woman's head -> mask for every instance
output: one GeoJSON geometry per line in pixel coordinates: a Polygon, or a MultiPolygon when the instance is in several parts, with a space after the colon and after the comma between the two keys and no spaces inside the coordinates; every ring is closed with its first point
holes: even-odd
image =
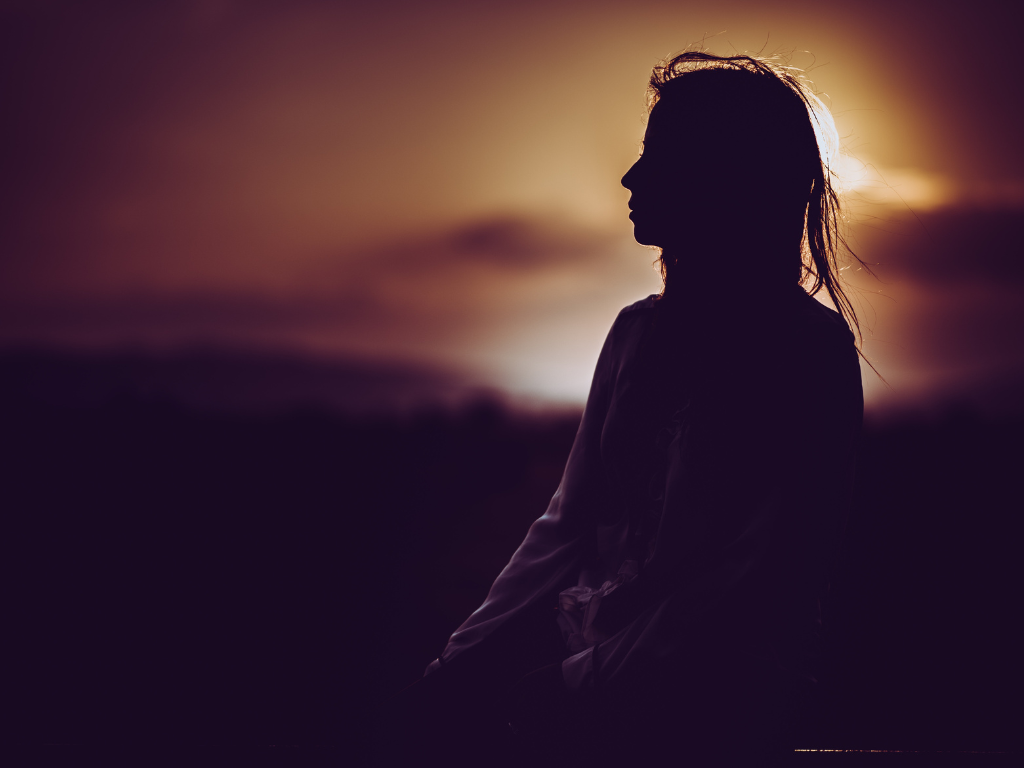
{"type": "Polygon", "coordinates": [[[621,180],[631,192],[630,209],[637,241],[662,248],[662,269],[667,288],[681,273],[714,274],[757,283],[797,284],[812,275],[812,294],[824,287],[842,313],[855,323],[851,309],[835,278],[837,252],[842,243],[836,228],[839,220],[838,200],[830,181],[829,163],[836,144],[829,114],[805,83],[780,66],[749,56],[720,57],[697,51],[684,53],[655,68],[649,86],[650,114],[641,157],[621,180]]]}

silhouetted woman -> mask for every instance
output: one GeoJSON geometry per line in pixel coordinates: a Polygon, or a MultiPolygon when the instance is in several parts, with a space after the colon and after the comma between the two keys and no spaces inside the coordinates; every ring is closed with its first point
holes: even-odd
{"type": "Polygon", "coordinates": [[[791,700],[814,682],[821,600],[848,506],[863,405],[858,354],[847,319],[856,320],[836,278],[838,204],[828,169],[830,118],[818,100],[789,71],[757,58],[687,52],[656,68],[650,82],[650,114],[641,156],[624,177],[637,242],[659,248],[665,290],[621,310],[603,346],[578,434],[557,493],[493,585],[485,602],[456,630],[419,685],[421,744],[468,764],[498,765],[518,742],[528,764],[753,765],[779,741],[791,700]],[[510,720],[518,741],[504,744],[490,726],[510,720]],[[826,292],[843,315],[821,305],[801,285],[826,292]]]}

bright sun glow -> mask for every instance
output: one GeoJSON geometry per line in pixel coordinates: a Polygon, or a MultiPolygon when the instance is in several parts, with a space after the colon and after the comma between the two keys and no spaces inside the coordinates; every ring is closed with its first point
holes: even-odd
{"type": "Polygon", "coordinates": [[[833,172],[838,182],[846,204],[854,213],[868,206],[876,205],[921,210],[928,210],[947,205],[954,200],[955,190],[950,180],[944,176],[914,168],[884,168],[858,159],[842,151],[836,159],[833,172]]]}

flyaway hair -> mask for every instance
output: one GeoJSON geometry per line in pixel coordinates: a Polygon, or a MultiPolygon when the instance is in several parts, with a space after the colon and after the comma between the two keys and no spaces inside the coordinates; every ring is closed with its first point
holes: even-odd
{"type": "MultiPolygon", "coordinates": [[[[793,195],[795,203],[803,208],[805,225],[797,277],[812,296],[824,289],[841,315],[860,337],[860,327],[853,306],[839,282],[839,255],[845,254],[864,265],[848,246],[840,230],[842,221],[839,195],[833,182],[839,142],[830,112],[797,70],[764,58],[745,55],[719,56],[697,50],[682,52],[654,68],[646,97],[649,112],[686,82],[689,91],[701,81],[716,93],[725,92],[716,103],[730,105],[734,123],[756,123],[755,128],[744,128],[743,140],[735,142],[739,152],[752,145],[765,157],[758,160],[759,165],[781,181],[777,195],[793,195]]],[[[667,264],[662,260],[662,275],[667,278],[667,264]]],[[[721,129],[729,131],[729,120],[723,120],[721,129]]]]}

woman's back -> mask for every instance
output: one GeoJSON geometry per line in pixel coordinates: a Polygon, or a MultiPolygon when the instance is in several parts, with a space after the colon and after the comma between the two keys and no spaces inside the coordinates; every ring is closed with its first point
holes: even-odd
{"type": "Polygon", "coordinates": [[[590,432],[600,435],[598,452],[606,504],[602,518],[593,519],[578,584],[566,591],[594,595],[574,628],[585,630],[567,638],[573,654],[561,664],[565,679],[582,704],[596,750],[591,759],[646,749],[651,759],[667,750],[705,753],[702,759],[727,765],[779,732],[784,700],[802,694],[814,678],[820,629],[820,601],[827,587],[827,574],[849,506],[862,403],[859,366],[853,338],[843,319],[797,288],[786,296],[736,305],[699,300],[674,306],[651,297],[622,311],[609,337],[610,352],[599,364],[593,388],[605,397],[595,401],[590,432]]]}
{"type": "MultiPolygon", "coordinates": [[[[853,339],[843,320],[796,287],[787,297],[738,309],[725,306],[670,306],[651,297],[624,310],[609,336],[609,354],[599,363],[583,436],[598,435],[599,441],[583,454],[600,467],[578,471],[601,490],[602,508],[594,512],[579,586],[595,589],[616,576],[624,561],[633,558],[646,590],[635,606],[668,593],[688,596],[676,609],[677,620],[695,620],[706,633],[745,632],[745,643],[759,642],[758,654],[774,653],[770,633],[813,632],[813,613],[850,499],[853,462],[862,406],[859,367],[853,339]],[[708,611],[716,612],[715,627],[705,620],[708,611]]],[[[606,661],[602,675],[615,678],[606,661]]],[[[810,676],[807,661],[798,670],[810,676]]]]}

